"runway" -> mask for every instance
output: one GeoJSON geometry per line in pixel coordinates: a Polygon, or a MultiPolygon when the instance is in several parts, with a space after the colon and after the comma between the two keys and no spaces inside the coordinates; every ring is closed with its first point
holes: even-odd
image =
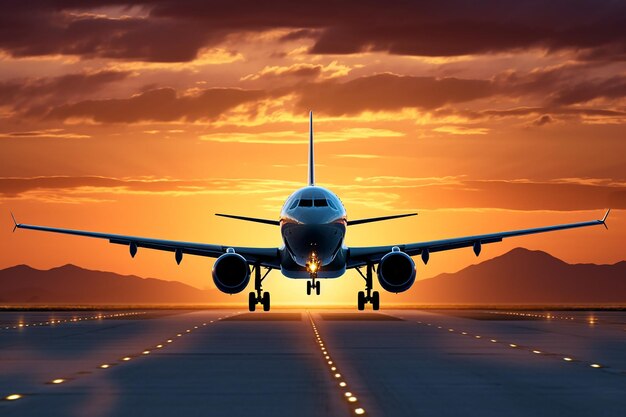
{"type": "Polygon", "coordinates": [[[277,310],[270,313],[229,310],[141,310],[106,312],[0,312],[0,398],[0,415],[5,416],[287,416],[342,416],[359,415],[382,416],[620,416],[626,406],[626,312],[568,312],[481,310],[386,310],[375,312],[320,310],[277,310]]]}

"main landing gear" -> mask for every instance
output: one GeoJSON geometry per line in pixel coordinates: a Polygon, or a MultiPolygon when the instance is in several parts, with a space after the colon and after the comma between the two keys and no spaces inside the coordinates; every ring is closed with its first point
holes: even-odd
{"type": "Polygon", "coordinates": [[[320,281],[316,281],[316,277],[311,277],[311,281],[307,281],[307,295],[311,295],[313,288],[315,291],[316,295],[320,295],[321,290],[320,287],[320,281]]]}
{"type": "Polygon", "coordinates": [[[249,311],[254,312],[256,308],[256,304],[261,304],[263,307],[263,311],[270,311],[270,293],[262,291],[262,282],[267,276],[272,269],[268,267],[265,273],[261,278],[261,267],[259,264],[255,264],[253,269],[254,273],[254,279],[255,291],[249,293],[249,311]]]}
{"type": "Polygon", "coordinates": [[[364,279],[366,284],[365,291],[359,291],[358,296],[357,305],[359,310],[361,311],[365,309],[365,304],[369,302],[372,304],[372,310],[379,310],[380,304],[380,299],[378,291],[372,291],[372,274],[374,268],[372,263],[367,264],[367,268],[366,275],[363,274],[359,268],[355,268],[364,279]]]}

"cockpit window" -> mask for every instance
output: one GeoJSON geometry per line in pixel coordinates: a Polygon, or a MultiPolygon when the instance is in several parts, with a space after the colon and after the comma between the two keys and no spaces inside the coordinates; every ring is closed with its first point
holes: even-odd
{"type": "Polygon", "coordinates": [[[327,201],[326,199],[328,206],[329,206],[333,209],[336,210],[337,210],[337,209],[333,203],[332,200],[328,199],[327,201]]]}
{"type": "Polygon", "coordinates": [[[301,199],[299,203],[299,207],[312,207],[313,205],[313,200],[309,199],[301,199]]]}
{"type": "Polygon", "coordinates": [[[315,199],[314,202],[314,206],[317,207],[327,207],[328,205],[327,200],[325,199],[315,199]]]}
{"type": "Polygon", "coordinates": [[[298,206],[299,200],[297,199],[296,198],[289,208],[289,210],[293,210],[294,209],[298,206]]]}

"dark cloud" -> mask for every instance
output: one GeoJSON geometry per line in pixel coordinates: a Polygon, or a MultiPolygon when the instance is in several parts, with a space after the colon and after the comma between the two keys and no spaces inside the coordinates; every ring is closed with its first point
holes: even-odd
{"type": "Polygon", "coordinates": [[[626,76],[621,75],[605,79],[585,81],[565,85],[552,94],[551,101],[553,105],[568,105],[572,104],[585,103],[595,99],[601,98],[610,100],[623,98],[626,94],[626,76]]]}
{"type": "Polygon", "coordinates": [[[0,16],[0,47],[15,56],[31,56],[57,53],[151,61],[188,61],[194,58],[201,48],[217,44],[233,33],[259,32],[280,28],[295,29],[283,39],[314,38],[312,53],[347,54],[373,50],[405,55],[448,56],[520,50],[536,47],[552,50],[569,49],[579,51],[579,57],[596,59],[592,50],[599,48],[612,54],[602,54],[603,59],[624,57],[626,49],[626,2],[606,0],[531,0],[525,1],[481,0],[470,2],[464,0],[418,1],[395,0],[382,3],[372,0],[297,2],[283,0],[268,2],[246,0],[212,1],[192,0],[86,1],[10,0],[3,4],[3,12],[0,16]],[[85,13],[95,8],[100,13],[108,6],[122,7],[140,6],[146,15],[124,18],[85,13]]]}
{"type": "MultiPolygon", "coordinates": [[[[314,109],[322,113],[335,115],[359,113],[365,111],[390,111],[410,107],[425,109],[434,109],[446,104],[470,101],[493,94],[492,84],[488,81],[467,79],[399,76],[391,74],[379,74],[345,82],[335,81],[309,82],[272,90],[248,90],[232,88],[210,88],[191,95],[183,95],[171,88],[162,88],[146,91],[131,97],[99,100],[86,100],[58,106],[50,110],[46,117],[50,119],[66,120],[72,118],[89,119],[102,123],[133,123],[142,121],[211,120],[240,104],[253,103],[266,98],[294,94],[298,97],[296,106],[300,109],[314,109]]],[[[300,79],[318,75],[322,68],[314,65],[281,69],[300,79]]],[[[273,76],[271,71],[265,76],[273,76]]]]}
{"type": "Polygon", "coordinates": [[[65,120],[73,118],[84,119],[90,119],[102,123],[133,123],[143,121],[170,121],[183,120],[192,121],[202,119],[215,119],[224,112],[241,104],[256,101],[265,96],[265,92],[258,90],[244,90],[232,88],[217,88],[207,89],[193,95],[179,95],[173,88],[162,88],[144,92],[128,98],[99,100],[88,100],[56,107],[48,113],[47,118],[65,120]]]}
{"type": "Polygon", "coordinates": [[[532,124],[539,127],[548,124],[553,123],[554,121],[553,117],[549,115],[543,115],[538,118],[534,120],[532,124]]]}
{"type": "MultiPolygon", "coordinates": [[[[626,93],[622,79],[617,77],[602,81],[569,83],[566,88],[561,86],[560,78],[555,75],[529,75],[530,80],[519,75],[508,75],[505,82],[500,76],[492,80],[404,76],[384,73],[343,81],[336,79],[313,82],[300,81],[290,86],[264,90],[260,89],[212,88],[192,94],[182,94],[171,88],[160,88],[144,91],[132,97],[100,100],[87,100],[56,106],[46,114],[48,118],[62,120],[77,118],[89,119],[99,122],[133,123],[143,121],[212,120],[240,104],[257,102],[264,99],[292,95],[296,97],[295,105],[297,111],[313,109],[321,113],[336,116],[358,114],[367,111],[396,111],[406,108],[414,108],[444,116],[446,112],[460,114],[469,118],[528,116],[534,114],[551,117],[558,115],[623,118],[626,113],[612,109],[573,107],[568,105],[584,103],[597,97],[622,98],[626,93]],[[455,110],[452,106],[476,100],[501,96],[516,98],[538,94],[543,88],[546,106],[483,111],[455,110]]],[[[318,77],[321,70],[321,66],[298,64],[291,67],[277,67],[244,79],[256,80],[289,75],[296,80],[318,77]]]]}
{"type": "Polygon", "coordinates": [[[502,110],[486,110],[478,112],[463,112],[463,115],[473,118],[479,118],[484,116],[497,117],[511,117],[533,115],[537,114],[560,115],[590,116],[619,117],[626,117],[626,112],[607,109],[583,108],[551,107],[520,107],[522,108],[517,108],[502,110]]]}
{"type": "Polygon", "coordinates": [[[193,60],[201,47],[220,41],[225,36],[218,31],[205,31],[200,23],[173,19],[115,18],[108,18],[93,14],[70,13],[61,7],[57,10],[44,7],[27,10],[21,10],[28,2],[24,2],[18,7],[5,9],[0,16],[0,48],[17,57],[57,54],[76,55],[86,58],[101,57],[142,61],[181,62],[193,60]]]}
{"type": "Polygon", "coordinates": [[[305,85],[298,87],[300,96],[297,106],[301,109],[314,109],[328,114],[337,115],[354,114],[369,110],[374,111],[390,111],[410,107],[430,110],[435,109],[447,104],[465,102],[489,96],[494,93],[491,81],[467,79],[401,76],[392,74],[379,74],[360,78],[346,82],[330,81],[305,85]]]}
{"type": "Polygon", "coordinates": [[[320,31],[313,30],[307,29],[301,29],[292,31],[285,35],[279,39],[284,42],[297,40],[302,39],[312,39],[316,38],[320,35],[320,31]]]}
{"type": "Polygon", "coordinates": [[[606,78],[595,75],[599,68],[598,63],[582,63],[568,64],[545,69],[538,69],[530,72],[508,71],[497,75],[493,81],[498,90],[510,96],[525,96],[534,95],[540,97],[549,105],[556,106],[585,103],[598,98],[611,100],[623,98],[626,94],[626,75],[621,74],[606,78]]]}
{"type": "Polygon", "coordinates": [[[33,115],[52,105],[58,105],[77,97],[84,97],[89,94],[100,90],[110,84],[125,79],[130,76],[130,72],[122,71],[99,71],[101,72],[69,74],[57,77],[12,79],[0,83],[0,105],[10,106],[19,111],[25,111],[33,115]]]}

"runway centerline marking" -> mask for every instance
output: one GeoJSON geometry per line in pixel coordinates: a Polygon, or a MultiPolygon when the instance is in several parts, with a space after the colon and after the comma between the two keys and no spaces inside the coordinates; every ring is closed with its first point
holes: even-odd
{"type": "Polygon", "coordinates": [[[316,343],[318,344],[324,361],[333,381],[338,381],[337,384],[338,389],[341,393],[341,398],[347,402],[351,414],[360,415],[365,415],[366,413],[364,408],[359,403],[359,399],[353,392],[349,390],[347,382],[339,370],[338,365],[333,361],[329,352],[323,340],[315,322],[310,312],[307,312],[314,335],[316,343]]]}

